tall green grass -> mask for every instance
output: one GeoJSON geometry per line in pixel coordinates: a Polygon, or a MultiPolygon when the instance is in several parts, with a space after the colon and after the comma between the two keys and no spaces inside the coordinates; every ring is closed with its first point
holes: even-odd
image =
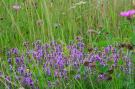
{"type": "Polygon", "coordinates": [[[109,44],[120,41],[127,41],[126,37],[127,38],[132,35],[132,31],[131,29],[128,21],[123,18],[122,19],[119,15],[120,11],[126,10],[132,8],[132,0],[80,0],[28,0],[1,0],[0,3],[1,8],[0,9],[0,17],[4,19],[0,21],[0,45],[2,48],[7,47],[15,47],[13,46],[21,47],[21,43],[25,41],[29,41],[31,42],[35,40],[40,39],[44,42],[55,40],[64,41],[62,42],[68,43],[72,40],[77,36],[82,36],[84,39],[85,43],[94,45],[99,46],[103,46],[107,44],[109,44]],[[20,4],[21,8],[17,13],[12,7],[15,3],[20,4]],[[41,20],[43,24],[41,26],[37,26],[36,21],[41,20]],[[98,34],[90,31],[94,31],[93,30],[98,32],[98,34]],[[106,33],[110,33],[108,34],[106,36],[106,33]]]}

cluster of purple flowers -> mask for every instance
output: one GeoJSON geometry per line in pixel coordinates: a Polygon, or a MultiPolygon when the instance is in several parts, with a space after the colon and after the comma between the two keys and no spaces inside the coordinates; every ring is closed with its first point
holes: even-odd
{"type": "MultiPolygon", "coordinates": [[[[11,73],[12,72],[16,72],[16,73],[15,77],[17,81],[18,79],[22,86],[23,85],[25,88],[27,86],[33,88],[34,86],[34,82],[32,78],[32,73],[31,73],[27,71],[27,67],[25,63],[24,64],[24,59],[25,55],[19,53],[19,50],[16,48],[14,48],[8,51],[7,59],[9,59],[7,61],[9,65],[11,73]]],[[[11,76],[6,76],[5,80],[6,79],[9,83],[9,81],[12,82],[11,80],[11,76]]]]}
{"type": "MultiPolygon", "coordinates": [[[[22,53],[16,48],[11,49],[8,53],[8,62],[11,68],[10,70],[15,71],[16,71],[16,75],[17,79],[21,84],[24,87],[28,87],[32,88],[39,87],[41,86],[36,86],[38,82],[35,82],[39,79],[37,78],[39,77],[35,78],[34,70],[30,69],[28,65],[37,65],[45,75],[49,77],[50,76],[54,77],[54,79],[64,79],[66,80],[70,78],[71,77],[75,79],[80,79],[84,77],[86,78],[88,75],[85,73],[90,72],[91,75],[93,71],[97,73],[98,74],[97,77],[98,78],[102,80],[109,79],[111,79],[109,75],[109,78],[108,78],[106,73],[104,73],[96,68],[97,63],[100,67],[100,68],[104,67],[108,67],[108,72],[111,67],[112,70],[116,70],[112,67],[125,68],[131,68],[129,67],[131,64],[131,60],[122,49],[119,49],[112,46],[108,46],[100,50],[92,48],[94,50],[84,52],[86,48],[85,47],[84,43],[80,40],[77,39],[77,41],[70,45],[68,45],[66,46],[59,43],[52,41],[54,42],[43,44],[39,41],[34,42],[32,47],[30,44],[26,43],[25,44],[25,54],[24,52],[22,53]],[[123,63],[124,64],[118,65],[119,61],[122,61],[123,63]],[[84,70],[80,69],[83,68],[84,66],[84,70]],[[71,72],[76,72],[72,74],[71,72]],[[111,64],[108,63],[112,62],[111,63],[111,64]]],[[[2,72],[0,72],[0,77],[2,74],[2,72]]],[[[49,85],[51,85],[51,82],[49,82],[49,85]]],[[[46,80],[49,81],[51,80],[46,80]]]]}

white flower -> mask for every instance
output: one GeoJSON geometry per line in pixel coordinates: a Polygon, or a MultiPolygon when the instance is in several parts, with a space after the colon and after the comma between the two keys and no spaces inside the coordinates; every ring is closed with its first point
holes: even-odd
{"type": "Polygon", "coordinates": [[[13,9],[17,11],[21,9],[21,6],[18,4],[14,4],[12,7],[13,9]]]}

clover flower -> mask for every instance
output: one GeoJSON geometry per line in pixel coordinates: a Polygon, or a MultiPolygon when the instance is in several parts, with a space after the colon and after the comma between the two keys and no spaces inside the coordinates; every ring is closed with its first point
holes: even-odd
{"type": "Polygon", "coordinates": [[[129,18],[130,18],[134,17],[132,16],[135,15],[135,10],[130,10],[122,12],[121,11],[120,16],[121,16],[129,18]]]}

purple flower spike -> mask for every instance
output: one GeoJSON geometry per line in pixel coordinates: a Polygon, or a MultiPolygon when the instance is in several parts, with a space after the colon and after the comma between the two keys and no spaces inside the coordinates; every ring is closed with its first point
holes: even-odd
{"type": "Polygon", "coordinates": [[[51,75],[51,71],[50,68],[48,68],[47,67],[46,72],[49,77],[51,75]]]}
{"type": "Polygon", "coordinates": [[[110,51],[112,47],[110,46],[106,47],[105,46],[104,50],[107,55],[110,51]]]}
{"type": "Polygon", "coordinates": [[[15,59],[17,64],[20,63],[20,57],[16,57],[15,59]]]}
{"type": "Polygon", "coordinates": [[[100,56],[99,55],[95,55],[95,56],[98,62],[99,61],[100,62],[102,60],[100,56]]]}
{"type": "Polygon", "coordinates": [[[21,74],[24,74],[25,70],[26,69],[22,66],[18,68],[18,72],[21,74]]]}
{"type": "Polygon", "coordinates": [[[12,60],[11,62],[11,58],[8,58],[8,63],[11,64],[12,60]]]}
{"type": "Polygon", "coordinates": [[[0,77],[4,76],[3,75],[2,71],[1,73],[0,71],[0,77]]]}
{"type": "Polygon", "coordinates": [[[98,77],[98,78],[103,79],[105,79],[105,74],[101,73],[98,77]]]}
{"type": "Polygon", "coordinates": [[[38,49],[38,50],[33,52],[34,59],[35,57],[38,61],[39,60],[42,58],[43,54],[43,50],[42,49],[38,49]]]}
{"type": "Polygon", "coordinates": [[[24,80],[23,81],[26,85],[33,86],[34,82],[33,81],[30,77],[24,77],[24,80]]]}
{"type": "Polygon", "coordinates": [[[59,74],[58,70],[55,70],[54,72],[54,76],[57,77],[59,76],[59,74]]]}
{"type": "Polygon", "coordinates": [[[6,81],[10,81],[10,77],[8,76],[6,76],[5,79],[6,81]]]}
{"type": "Polygon", "coordinates": [[[50,81],[48,81],[48,87],[50,88],[52,85],[50,81]]]}
{"type": "Polygon", "coordinates": [[[80,76],[82,75],[78,74],[73,77],[76,79],[80,79],[82,77],[80,76]]]}
{"type": "Polygon", "coordinates": [[[10,51],[14,54],[18,54],[19,53],[17,48],[14,48],[10,51]]]}

